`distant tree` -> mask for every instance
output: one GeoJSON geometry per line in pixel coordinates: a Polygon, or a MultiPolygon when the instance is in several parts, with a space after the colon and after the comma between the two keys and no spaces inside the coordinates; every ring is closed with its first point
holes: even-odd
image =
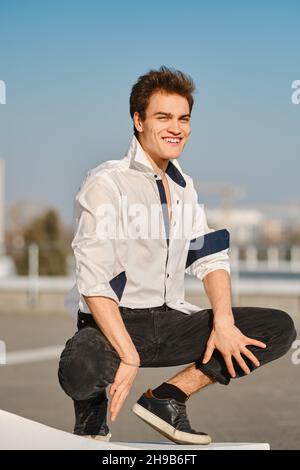
{"type": "Polygon", "coordinates": [[[64,230],[61,223],[60,218],[56,210],[52,209],[47,209],[43,214],[34,218],[24,229],[23,236],[25,244],[24,249],[13,254],[18,273],[23,275],[27,275],[29,262],[28,257],[28,248],[31,243],[36,243],[39,248],[39,275],[66,275],[67,271],[67,257],[68,251],[66,247],[64,230]]]}

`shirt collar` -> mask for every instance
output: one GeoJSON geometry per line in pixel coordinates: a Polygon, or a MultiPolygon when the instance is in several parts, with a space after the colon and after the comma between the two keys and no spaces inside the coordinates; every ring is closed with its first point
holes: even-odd
{"type": "MultiPolygon", "coordinates": [[[[130,161],[129,167],[144,172],[148,172],[154,175],[155,173],[154,169],[152,168],[151,164],[142,147],[135,135],[133,135],[132,139],[129,146],[126,156],[130,161]]],[[[176,159],[170,159],[166,171],[167,175],[176,183],[182,187],[186,187],[186,182],[183,176],[183,174],[180,166],[176,159]]]]}

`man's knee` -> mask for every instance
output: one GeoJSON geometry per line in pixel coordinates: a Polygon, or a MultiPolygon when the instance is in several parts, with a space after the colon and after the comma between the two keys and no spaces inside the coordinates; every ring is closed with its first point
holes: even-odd
{"type": "Polygon", "coordinates": [[[273,326],[275,326],[279,333],[282,343],[284,343],[287,351],[290,348],[297,335],[295,327],[294,322],[291,317],[287,312],[280,310],[274,308],[272,316],[272,320],[273,326]]]}
{"type": "Polygon", "coordinates": [[[62,353],[59,364],[58,376],[61,387],[73,400],[87,400],[96,396],[113,381],[114,376],[117,365],[117,358],[113,351],[109,346],[103,335],[93,328],[86,327],[75,334],[66,344],[65,348],[62,353]]]}

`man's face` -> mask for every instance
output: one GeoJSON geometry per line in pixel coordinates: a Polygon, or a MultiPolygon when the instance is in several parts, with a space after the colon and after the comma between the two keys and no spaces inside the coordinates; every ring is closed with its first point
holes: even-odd
{"type": "Polygon", "coordinates": [[[161,92],[155,92],[150,98],[144,121],[140,121],[138,113],[135,113],[134,120],[139,131],[139,140],[144,150],[152,157],[166,160],[179,157],[191,133],[189,104],[186,98],[176,94],[169,94],[161,92]]]}

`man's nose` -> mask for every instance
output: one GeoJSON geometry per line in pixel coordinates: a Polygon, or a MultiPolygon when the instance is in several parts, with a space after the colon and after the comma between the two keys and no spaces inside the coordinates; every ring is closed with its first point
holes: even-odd
{"type": "Polygon", "coordinates": [[[180,134],[181,133],[181,129],[178,121],[176,120],[172,120],[169,125],[168,130],[171,132],[180,134]]]}

